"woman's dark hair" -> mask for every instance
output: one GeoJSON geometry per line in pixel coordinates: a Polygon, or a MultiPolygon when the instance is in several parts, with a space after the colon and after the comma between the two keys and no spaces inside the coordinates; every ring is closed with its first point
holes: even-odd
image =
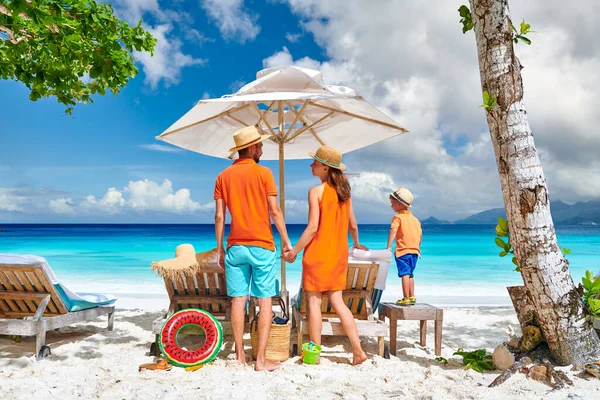
{"type": "Polygon", "coordinates": [[[351,188],[348,180],[345,174],[339,169],[330,167],[328,170],[327,183],[335,189],[337,193],[339,202],[344,202],[350,199],[351,195],[351,188]]]}

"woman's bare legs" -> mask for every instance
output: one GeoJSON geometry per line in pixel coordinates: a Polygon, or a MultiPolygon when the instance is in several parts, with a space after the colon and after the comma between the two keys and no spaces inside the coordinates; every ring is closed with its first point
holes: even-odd
{"type": "MultiPolygon", "coordinates": [[[[353,350],[353,358],[352,365],[358,365],[365,361],[367,357],[361,346],[356,324],[353,315],[344,302],[343,299],[341,290],[337,291],[328,291],[327,293],[330,303],[339,317],[345,332],[349,339],[353,350]]],[[[310,321],[309,323],[309,331],[310,329],[310,321]]],[[[319,316],[321,314],[319,310],[319,316]]]]}
{"type": "Polygon", "coordinates": [[[306,292],[307,298],[307,316],[309,332],[309,336],[311,341],[316,344],[321,345],[322,317],[321,309],[322,299],[322,292],[306,292]]]}

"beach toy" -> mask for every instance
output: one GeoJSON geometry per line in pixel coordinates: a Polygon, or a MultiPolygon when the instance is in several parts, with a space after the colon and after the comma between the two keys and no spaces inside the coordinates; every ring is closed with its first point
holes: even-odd
{"type": "Polygon", "coordinates": [[[159,343],[159,347],[162,353],[167,360],[174,365],[181,367],[191,367],[207,363],[213,360],[221,349],[223,338],[222,328],[220,322],[212,315],[206,311],[198,309],[184,309],[177,312],[167,319],[161,331],[159,343]],[[177,336],[181,329],[191,325],[203,328],[206,336],[205,343],[198,349],[194,351],[190,351],[182,348],[177,341],[177,336]]]}
{"type": "Polygon", "coordinates": [[[138,371],[140,372],[143,370],[170,370],[172,367],[166,360],[162,359],[158,359],[157,361],[152,363],[148,363],[140,365],[138,371]]]}
{"type": "Polygon", "coordinates": [[[302,348],[303,352],[302,355],[302,359],[304,364],[308,364],[312,365],[316,364],[319,358],[322,349],[320,345],[316,344],[312,342],[302,344],[302,348]]]}

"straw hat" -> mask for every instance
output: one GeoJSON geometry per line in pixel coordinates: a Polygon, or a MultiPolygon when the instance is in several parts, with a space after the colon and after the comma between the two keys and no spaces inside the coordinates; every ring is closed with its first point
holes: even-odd
{"type": "Polygon", "coordinates": [[[316,153],[309,152],[309,156],[322,163],[330,167],[338,169],[343,171],[347,168],[342,162],[342,154],[336,150],[331,147],[327,146],[320,146],[316,153]]]}
{"type": "Polygon", "coordinates": [[[409,190],[404,187],[400,187],[399,189],[392,193],[391,194],[392,197],[397,200],[401,203],[409,207],[410,207],[414,199],[413,195],[409,190]]]}
{"type": "Polygon", "coordinates": [[[214,266],[216,267],[217,253],[215,249],[198,253],[196,253],[192,244],[180,244],[175,251],[175,258],[151,263],[151,270],[164,277],[181,277],[181,273],[187,276],[193,275],[198,271],[204,268],[214,266]]]}
{"type": "Polygon", "coordinates": [[[265,134],[261,135],[255,126],[248,126],[235,132],[233,136],[234,140],[236,146],[233,147],[228,150],[230,152],[238,151],[244,149],[253,145],[261,142],[271,137],[271,135],[265,134]]]}

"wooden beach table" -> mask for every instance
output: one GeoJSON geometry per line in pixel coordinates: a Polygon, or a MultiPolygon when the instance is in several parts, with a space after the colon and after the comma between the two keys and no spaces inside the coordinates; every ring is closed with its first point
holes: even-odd
{"type": "Polygon", "coordinates": [[[400,306],[393,303],[381,303],[378,309],[379,319],[385,322],[386,316],[389,320],[390,326],[390,353],[395,356],[397,349],[397,324],[398,320],[420,320],[420,346],[426,346],[426,336],[427,320],[434,320],[435,340],[435,355],[440,357],[441,353],[442,335],[443,310],[428,304],[420,303],[410,306],[400,306]]]}

